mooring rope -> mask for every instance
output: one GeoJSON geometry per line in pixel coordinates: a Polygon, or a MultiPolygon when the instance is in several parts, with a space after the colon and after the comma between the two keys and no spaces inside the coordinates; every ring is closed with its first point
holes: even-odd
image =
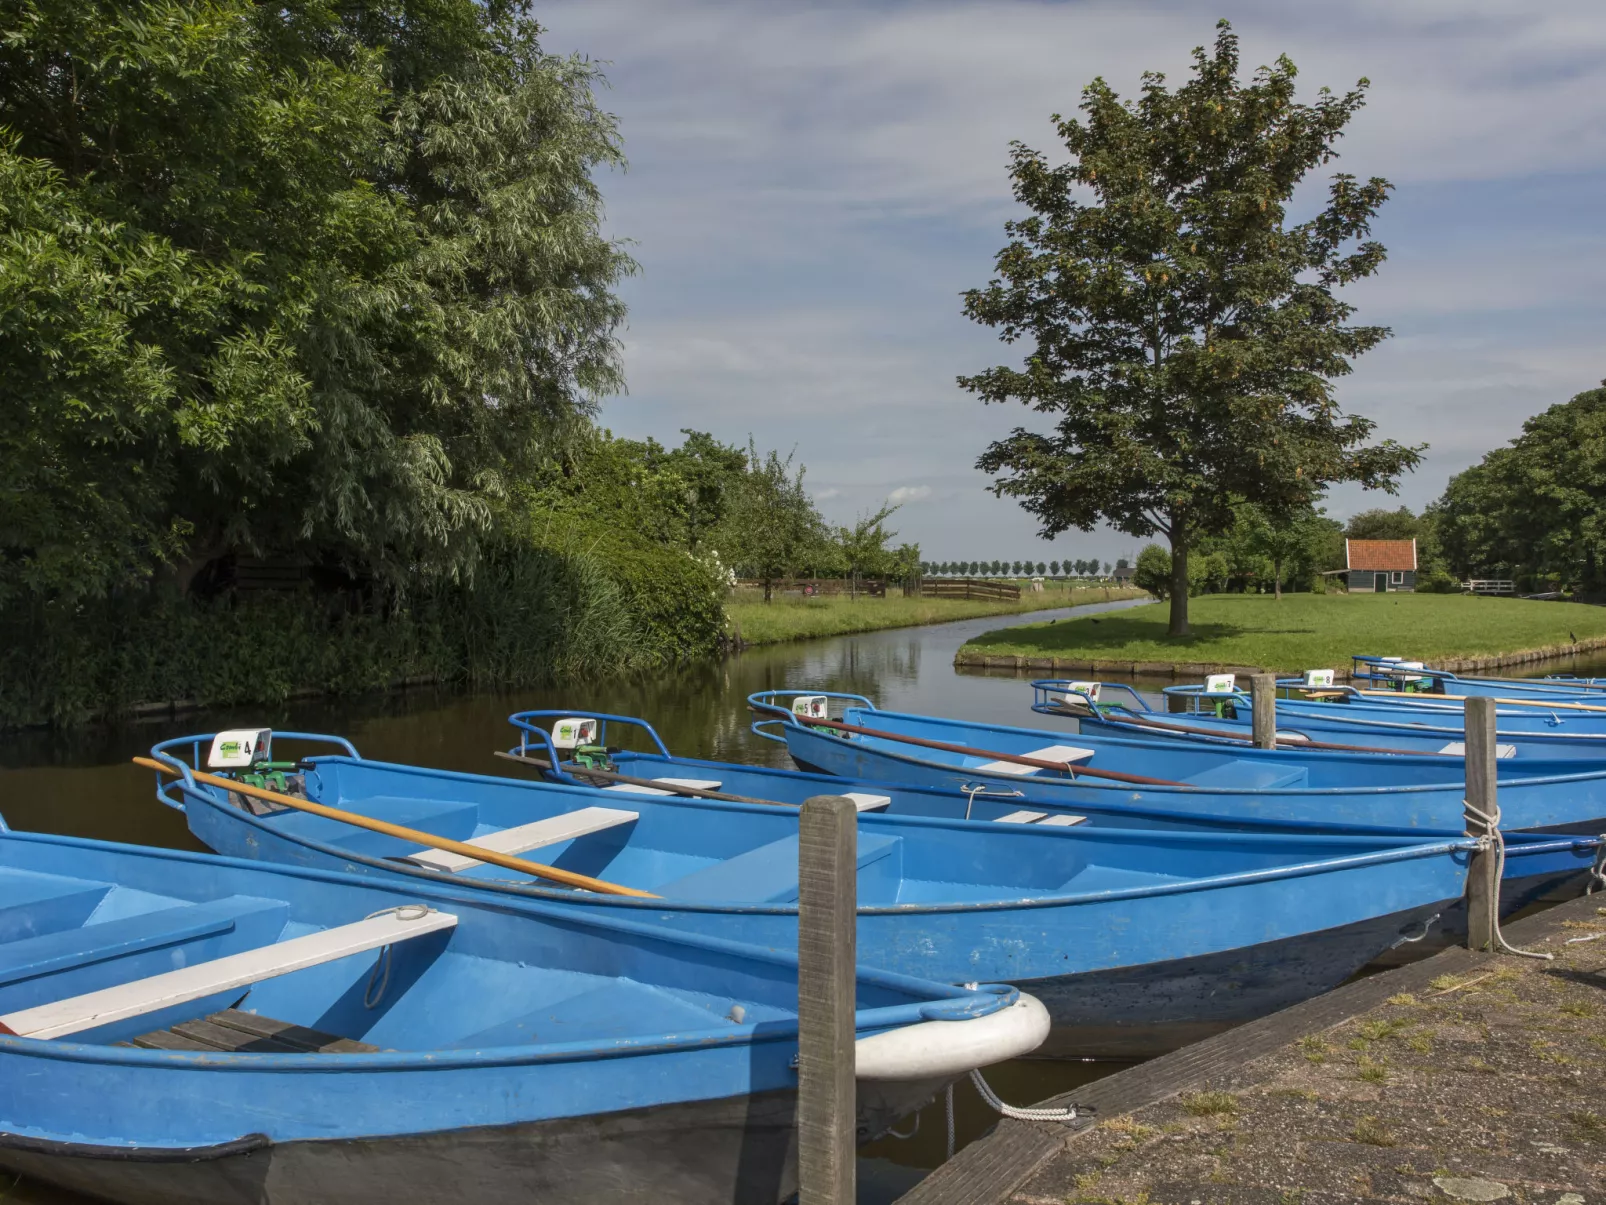
{"type": "MultiPolygon", "coordinates": [[[[1494,897],[1489,901],[1491,944],[1495,952],[1549,961],[1555,958],[1554,954],[1520,949],[1511,945],[1504,937],[1499,924],[1499,886],[1503,879],[1505,860],[1505,843],[1498,825],[1498,811],[1493,818],[1463,799],[1465,813],[1485,830],[1477,838],[1480,851],[1493,851],[1495,859],[1494,897]]],[[[1471,921],[1469,910],[1469,926],[1471,921]]]]}
{"type": "Polygon", "coordinates": [[[1024,1121],[1048,1121],[1070,1123],[1078,1118],[1078,1107],[1074,1105],[1052,1108],[1016,1107],[1003,1102],[986,1082],[979,1069],[971,1069],[969,1076],[982,1100],[1004,1117],[1024,1121]]]}
{"type": "Polygon", "coordinates": [[[1597,847],[1595,858],[1590,873],[1590,879],[1585,891],[1586,896],[1593,894],[1598,890],[1606,887],[1606,834],[1601,834],[1598,838],[1600,843],[1597,847]]]}

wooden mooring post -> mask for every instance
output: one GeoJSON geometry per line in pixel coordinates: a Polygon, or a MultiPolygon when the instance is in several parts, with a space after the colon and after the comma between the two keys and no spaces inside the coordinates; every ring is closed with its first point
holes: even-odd
{"type": "Polygon", "coordinates": [[[1249,677],[1252,705],[1252,743],[1256,749],[1276,749],[1276,676],[1272,674],[1254,674],[1249,677]]]}
{"type": "MultiPolygon", "coordinates": [[[[1467,697],[1465,704],[1465,824],[1467,834],[1479,837],[1494,837],[1499,827],[1499,807],[1497,797],[1496,702],[1489,697],[1467,697]]],[[[1500,861],[1497,849],[1490,843],[1472,855],[1467,879],[1468,949],[1479,950],[1493,948],[1498,914],[1500,861]]]]}
{"type": "Polygon", "coordinates": [[[798,975],[799,1048],[798,1131],[799,1205],[852,1205],[856,1196],[855,987],[856,947],[857,809],[852,801],[840,796],[818,796],[807,799],[800,809],[798,975]]]}

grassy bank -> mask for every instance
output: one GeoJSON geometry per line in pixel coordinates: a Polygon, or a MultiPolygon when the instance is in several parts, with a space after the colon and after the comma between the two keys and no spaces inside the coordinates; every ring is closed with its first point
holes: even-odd
{"type": "Polygon", "coordinates": [[[766,605],[759,596],[738,595],[725,603],[729,634],[749,645],[755,645],[937,623],[983,616],[1015,614],[1110,600],[1142,597],[1141,590],[1094,587],[1058,588],[1051,586],[1040,593],[1024,590],[1019,602],[901,597],[847,599],[847,595],[810,598],[783,596],[766,605]]]}
{"type": "Polygon", "coordinates": [[[1249,666],[1286,672],[1318,667],[1347,669],[1351,653],[1368,652],[1434,661],[1565,646],[1606,637],[1606,608],[1576,604],[1453,595],[1409,594],[1295,595],[1276,600],[1266,595],[1216,595],[1190,601],[1190,637],[1167,638],[1168,605],[1138,607],[1112,615],[1014,627],[986,633],[962,647],[957,660],[974,664],[987,657],[1020,657],[1076,663],[1118,662],[1158,668],[1177,663],[1249,666]]]}

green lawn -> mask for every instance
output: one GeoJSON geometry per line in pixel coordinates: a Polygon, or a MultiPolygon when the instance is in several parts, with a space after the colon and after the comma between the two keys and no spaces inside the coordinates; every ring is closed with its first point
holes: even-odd
{"type": "Polygon", "coordinates": [[[739,597],[725,604],[729,631],[750,646],[892,628],[924,625],[990,615],[1011,614],[1142,596],[1141,590],[1096,587],[1068,589],[1051,585],[1039,594],[1025,589],[1018,603],[891,596],[884,598],[861,597],[856,601],[836,595],[805,599],[797,596],[777,597],[767,605],[758,597],[739,597]]]}
{"type": "Polygon", "coordinates": [[[1454,595],[1412,594],[1292,594],[1275,601],[1270,595],[1214,595],[1190,600],[1191,637],[1174,640],[1167,638],[1168,606],[1158,603],[1103,616],[1019,626],[986,633],[961,648],[959,661],[981,656],[1019,656],[1077,661],[1216,664],[1295,672],[1309,668],[1348,668],[1351,653],[1373,653],[1427,660],[1539,649],[1606,637],[1606,606],[1454,595]]]}

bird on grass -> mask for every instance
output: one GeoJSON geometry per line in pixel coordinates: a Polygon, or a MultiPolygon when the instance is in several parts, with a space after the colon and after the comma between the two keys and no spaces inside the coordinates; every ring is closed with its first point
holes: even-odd
{"type": "Polygon", "coordinates": [[[1576,644],[1578,641],[1576,635],[1570,631],[1569,635],[1571,643],[1576,644]]]}

